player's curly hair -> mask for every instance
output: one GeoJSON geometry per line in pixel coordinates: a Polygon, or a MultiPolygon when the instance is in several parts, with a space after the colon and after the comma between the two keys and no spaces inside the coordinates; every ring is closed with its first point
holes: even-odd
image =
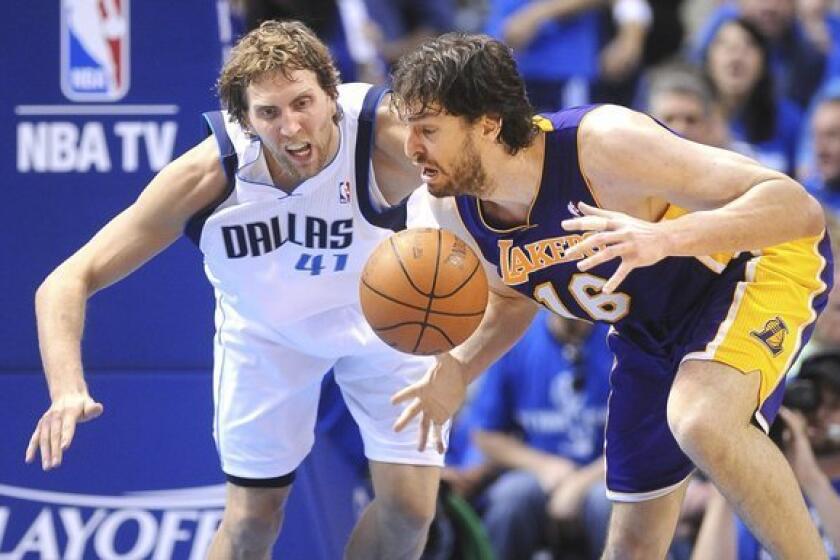
{"type": "MultiPolygon", "coordinates": [[[[245,90],[250,83],[269,73],[279,72],[289,80],[293,71],[308,70],[314,72],[321,88],[335,101],[338,96],[339,72],[327,48],[305,24],[295,21],[270,21],[265,22],[241,38],[231,51],[228,59],[221,71],[216,86],[223,107],[227,110],[234,121],[244,126],[248,108],[245,90]]],[[[337,122],[341,116],[339,110],[333,119],[337,122]]]]}
{"type": "Polygon", "coordinates": [[[487,35],[456,33],[448,33],[428,41],[414,51],[402,57],[397,63],[391,75],[394,92],[391,100],[402,117],[440,111],[455,116],[461,116],[472,122],[485,115],[498,115],[502,122],[500,139],[511,155],[533,143],[537,130],[533,120],[534,110],[526,95],[524,80],[519,73],[510,48],[487,35]]]}

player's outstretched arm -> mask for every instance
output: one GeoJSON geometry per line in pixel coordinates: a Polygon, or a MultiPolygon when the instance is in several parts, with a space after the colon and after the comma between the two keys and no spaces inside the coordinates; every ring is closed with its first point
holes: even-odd
{"type": "Polygon", "coordinates": [[[90,397],[84,380],[80,346],[87,299],[94,293],[126,276],[173,242],[182,232],[188,219],[221,195],[226,183],[214,139],[209,138],[164,168],[150,183],[136,201],[107,224],[86,244],[51,273],[36,292],[36,311],[40,351],[51,398],[51,405],[38,421],[26,451],[26,462],[32,462],[40,450],[43,469],[49,469],[60,465],[64,451],[71,443],[77,423],[98,417],[104,408],[90,397]]]}
{"type": "Polygon", "coordinates": [[[421,419],[419,450],[425,449],[428,435],[432,436],[432,443],[441,454],[445,451],[441,436],[441,426],[454,415],[464,402],[467,386],[493,363],[513,346],[530,324],[538,308],[536,303],[506,287],[506,291],[491,289],[485,314],[479,327],[464,343],[445,354],[438,356],[438,361],[421,380],[396,393],[391,400],[395,404],[411,401],[393,426],[399,432],[419,414],[421,419]]]}

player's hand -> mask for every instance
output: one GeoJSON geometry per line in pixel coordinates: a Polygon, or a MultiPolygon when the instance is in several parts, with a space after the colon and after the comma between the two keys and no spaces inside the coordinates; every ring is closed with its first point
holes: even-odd
{"type": "Polygon", "coordinates": [[[93,400],[87,392],[69,394],[57,398],[39,420],[29,442],[26,452],[25,459],[27,463],[31,463],[40,449],[42,468],[48,470],[56,467],[61,464],[63,453],[69,446],[74,436],[76,424],[97,418],[103,411],[103,405],[93,400]]]}
{"type": "Polygon", "coordinates": [[[579,271],[585,271],[615,258],[620,258],[621,262],[615,272],[602,287],[602,292],[608,294],[614,292],[630,272],[636,268],[649,266],[658,262],[667,256],[667,244],[659,224],[635,218],[623,213],[593,207],[581,202],[577,206],[584,216],[562,221],[561,226],[568,231],[595,232],[567,251],[566,256],[570,258],[583,258],[577,264],[579,271]]]}
{"type": "Polygon", "coordinates": [[[417,382],[394,394],[391,399],[392,405],[411,401],[394,424],[394,429],[399,432],[407,426],[416,416],[420,415],[421,423],[418,450],[423,451],[426,447],[430,431],[432,443],[439,453],[443,454],[445,450],[442,434],[442,427],[457,411],[465,400],[467,387],[466,376],[460,362],[447,353],[437,356],[437,363],[417,382]]]}

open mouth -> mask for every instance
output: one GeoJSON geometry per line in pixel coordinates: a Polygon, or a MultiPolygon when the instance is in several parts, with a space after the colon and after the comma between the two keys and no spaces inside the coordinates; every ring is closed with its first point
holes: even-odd
{"type": "Polygon", "coordinates": [[[288,155],[295,160],[304,161],[308,159],[312,152],[312,147],[310,143],[296,143],[294,144],[290,144],[285,147],[285,150],[288,155]]]}
{"type": "Polygon", "coordinates": [[[424,182],[428,182],[432,181],[439,175],[439,171],[433,167],[423,166],[421,172],[421,177],[424,182]]]}

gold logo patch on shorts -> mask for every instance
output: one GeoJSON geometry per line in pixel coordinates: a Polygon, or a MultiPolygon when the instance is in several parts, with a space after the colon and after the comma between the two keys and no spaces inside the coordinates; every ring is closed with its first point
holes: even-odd
{"type": "Polygon", "coordinates": [[[785,322],[778,315],[776,317],[766,322],[763,329],[751,331],[750,334],[764,344],[769,349],[773,356],[778,356],[783,350],[783,346],[786,335],[788,332],[788,328],[785,322]]]}

